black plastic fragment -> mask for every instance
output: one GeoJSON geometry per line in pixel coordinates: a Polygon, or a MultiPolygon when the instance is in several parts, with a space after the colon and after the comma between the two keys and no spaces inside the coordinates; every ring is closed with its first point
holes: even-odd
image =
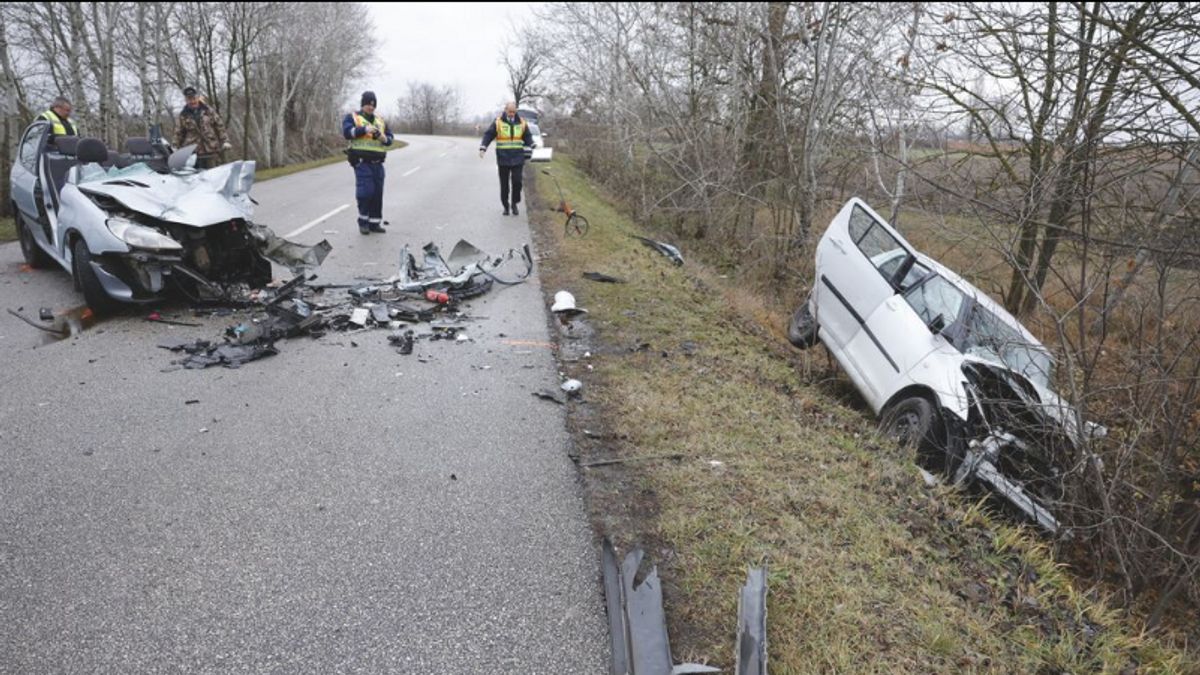
{"type": "Polygon", "coordinates": [[[599,272],[588,271],[582,274],[583,278],[593,281],[604,283],[625,283],[627,282],[623,279],[599,272]]]}

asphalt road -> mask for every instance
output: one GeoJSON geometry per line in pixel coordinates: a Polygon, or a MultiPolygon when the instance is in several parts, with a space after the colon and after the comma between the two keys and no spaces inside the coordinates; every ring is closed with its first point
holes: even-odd
{"type": "MultiPolygon", "coordinates": [[[[154,346],[165,337],[216,338],[232,319],[183,317],[205,327],[185,328],[148,323],[137,314],[101,322],[74,339],[53,342],[6,313],[0,319],[0,673],[200,672],[605,673],[607,643],[597,557],[567,445],[562,409],[529,394],[559,382],[548,341],[543,300],[536,280],[471,301],[467,343],[419,342],[413,356],[401,356],[386,344],[386,330],[282,342],[279,355],[235,369],[168,370],[175,355],[154,346]]],[[[341,163],[256,185],[257,220],[284,236],[341,206],[350,206],[294,237],[305,244],[328,238],[335,248],[319,273],[325,283],[394,273],[401,245],[435,241],[447,251],[460,236],[497,253],[530,240],[526,218],[501,217],[494,158],[477,158],[474,139],[418,138],[388,157],[384,215],[392,224],[385,236],[357,233],[351,168],[341,163]]],[[[22,271],[19,247],[0,245],[0,308],[64,308],[81,303],[65,271],[22,271]]]]}

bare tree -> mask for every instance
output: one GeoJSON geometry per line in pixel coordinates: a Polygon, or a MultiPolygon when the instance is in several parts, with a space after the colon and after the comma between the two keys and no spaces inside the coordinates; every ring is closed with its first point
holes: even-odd
{"type": "Polygon", "coordinates": [[[517,34],[517,38],[506,42],[500,53],[500,60],[508,76],[509,89],[518,107],[524,101],[542,96],[542,81],[549,66],[550,55],[545,41],[538,30],[525,26],[517,34]]]}
{"type": "Polygon", "coordinates": [[[438,86],[428,82],[418,81],[410,81],[406,95],[397,101],[398,108],[401,112],[402,118],[398,127],[413,133],[432,134],[444,131],[450,126],[458,122],[460,117],[460,99],[456,90],[449,86],[438,86]]]}

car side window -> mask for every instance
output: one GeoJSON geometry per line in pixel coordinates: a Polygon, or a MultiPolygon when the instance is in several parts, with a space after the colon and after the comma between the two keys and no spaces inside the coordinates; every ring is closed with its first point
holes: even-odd
{"type": "Polygon", "coordinates": [[[900,243],[898,239],[891,234],[863,209],[856,204],[850,215],[848,230],[853,241],[885,278],[890,282],[901,264],[908,255],[908,251],[900,243]]]}
{"type": "Polygon", "coordinates": [[[905,295],[905,299],[928,326],[940,315],[943,319],[944,325],[948,326],[956,321],[966,301],[965,295],[951,283],[941,276],[935,276],[910,291],[905,295]]]}
{"type": "Polygon", "coordinates": [[[44,125],[39,125],[30,129],[26,135],[19,149],[19,160],[22,166],[30,172],[36,174],[37,172],[37,157],[38,151],[44,130],[44,125]]]}
{"type": "MultiPolygon", "coordinates": [[[[902,293],[924,278],[929,273],[929,269],[920,262],[915,262],[910,268],[901,282],[898,290],[902,293]]],[[[890,259],[877,267],[889,279],[894,278],[905,258],[905,255],[894,255],[890,259]]]]}

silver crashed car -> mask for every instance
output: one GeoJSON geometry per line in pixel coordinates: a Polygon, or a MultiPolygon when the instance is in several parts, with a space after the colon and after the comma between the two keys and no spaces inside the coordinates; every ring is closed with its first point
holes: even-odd
{"type": "Polygon", "coordinates": [[[173,152],[167,145],[144,138],[127,140],[125,154],[113,153],[98,139],[67,137],[49,140],[50,123],[39,120],[25,129],[12,170],[11,191],[20,244],[26,262],[35,268],[57,265],[69,272],[94,312],[112,311],[122,304],[158,301],[166,291],[177,290],[192,300],[226,300],[232,288],[260,287],[271,280],[271,259],[296,269],[318,265],[328,251],[327,242],[309,249],[284,242],[250,220],[253,204],[248,192],[254,180],[255,162],[239,161],[201,172],[192,168],[193,145],[173,152]]]}
{"type": "Polygon", "coordinates": [[[877,416],[884,433],[915,445],[959,483],[974,479],[988,485],[1030,518],[1052,533],[1060,528],[1053,507],[1062,501],[1067,469],[1095,459],[1086,450],[1086,438],[1103,436],[1104,428],[1079,421],[1074,409],[1052,391],[1055,362],[1050,352],[1021,323],[983,292],[938,262],[915,250],[900,234],[860,200],[852,199],[840,210],[820,240],[816,252],[816,273],[810,296],[794,313],[788,328],[789,341],[801,349],[822,341],[877,416]]]}

